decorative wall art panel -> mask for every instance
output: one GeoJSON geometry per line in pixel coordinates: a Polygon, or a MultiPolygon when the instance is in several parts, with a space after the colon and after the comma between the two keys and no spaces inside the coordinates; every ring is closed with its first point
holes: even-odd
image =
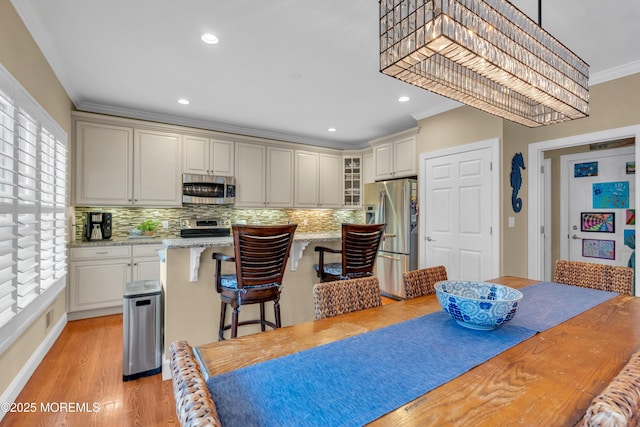
{"type": "Polygon", "coordinates": [[[631,229],[627,229],[629,230],[624,230],[624,238],[625,244],[630,240],[628,239],[634,238],[635,240],[635,230],[631,229]]]}
{"type": "Polygon", "coordinates": [[[628,225],[635,225],[635,209],[627,209],[626,212],[626,219],[625,224],[628,225]]]}
{"type": "Polygon", "coordinates": [[[611,212],[583,212],[581,215],[581,232],[598,232],[615,233],[615,213],[611,212]]]}
{"type": "Polygon", "coordinates": [[[609,182],[593,183],[592,187],[593,203],[593,208],[603,208],[607,209],[618,208],[629,208],[629,181],[623,181],[621,182],[609,182]]]}
{"type": "Polygon", "coordinates": [[[576,163],[574,166],[574,177],[581,177],[598,176],[598,163],[596,160],[595,162],[581,163],[576,163]]]}
{"type": "Polygon", "coordinates": [[[582,239],[582,256],[585,257],[605,259],[615,260],[615,240],[582,239]]]}
{"type": "Polygon", "coordinates": [[[635,174],[635,161],[631,161],[626,163],[626,173],[629,174],[635,174]]]}

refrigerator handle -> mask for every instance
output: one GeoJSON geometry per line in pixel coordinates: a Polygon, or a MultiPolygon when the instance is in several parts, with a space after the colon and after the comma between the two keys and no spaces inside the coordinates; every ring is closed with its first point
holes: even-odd
{"type": "Polygon", "coordinates": [[[385,212],[386,212],[386,208],[385,204],[386,202],[386,198],[384,193],[384,189],[381,188],[379,193],[378,214],[378,223],[383,224],[381,223],[386,223],[385,212]]]}

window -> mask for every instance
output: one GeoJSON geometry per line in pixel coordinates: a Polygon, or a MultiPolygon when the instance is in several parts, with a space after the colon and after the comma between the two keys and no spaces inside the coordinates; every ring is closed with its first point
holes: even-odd
{"type": "Polygon", "coordinates": [[[26,92],[4,68],[0,66],[0,352],[13,342],[48,306],[65,286],[67,268],[65,223],[66,207],[66,167],[67,157],[66,134],[26,92]]]}

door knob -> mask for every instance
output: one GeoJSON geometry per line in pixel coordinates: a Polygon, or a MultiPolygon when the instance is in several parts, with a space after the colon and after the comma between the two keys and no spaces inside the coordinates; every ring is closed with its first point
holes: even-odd
{"type": "Polygon", "coordinates": [[[429,236],[427,236],[426,239],[426,240],[430,242],[432,241],[436,241],[434,240],[429,236]]]}
{"type": "Polygon", "coordinates": [[[572,237],[572,239],[577,240],[581,238],[579,237],[574,234],[572,237]]]}

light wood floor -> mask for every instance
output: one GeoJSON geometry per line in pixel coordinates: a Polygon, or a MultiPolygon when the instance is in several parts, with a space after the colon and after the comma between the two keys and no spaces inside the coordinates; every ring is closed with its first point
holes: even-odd
{"type": "Polygon", "coordinates": [[[121,314],[69,322],[60,336],[16,400],[17,404],[30,409],[35,407],[35,413],[8,413],[0,423],[2,427],[11,426],[178,426],[171,381],[162,381],[161,374],[126,382],[122,381],[123,334],[121,314]],[[62,411],[61,407],[68,402],[72,404],[78,412],[62,411]],[[99,411],[92,412],[95,403],[99,411]]]}

